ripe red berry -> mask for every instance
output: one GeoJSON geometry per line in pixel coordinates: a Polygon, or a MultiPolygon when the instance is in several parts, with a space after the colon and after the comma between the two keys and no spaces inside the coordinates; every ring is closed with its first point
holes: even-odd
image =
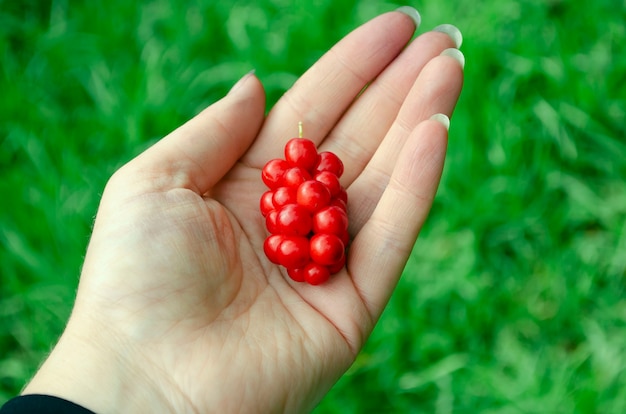
{"type": "Polygon", "coordinates": [[[324,266],[311,261],[303,270],[305,281],[312,285],[318,285],[323,283],[327,281],[330,277],[330,273],[328,269],[324,266]]]}
{"type": "Polygon", "coordinates": [[[270,190],[271,191],[267,191],[261,196],[260,203],[260,209],[263,216],[265,217],[270,211],[275,209],[275,207],[273,203],[273,199],[274,193],[270,190]]]}
{"type": "Polygon", "coordinates": [[[261,173],[262,179],[269,189],[260,198],[260,209],[270,236],[264,241],[263,248],[266,255],[271,262],[283,266],[292,280],[316,285],[323,283],[345,266],[346,260],[346,247],[349,243],[347,207],[347,192],[341,185],[339,178],[343,173],[344,167],[340,159],[334,154],[328,151],[318,153],[314,143],[310,140],[302,138],[302,129],[300,123],[300,138],[289,139],[284,149],[285,159],[272,159],[264,166],[261,173]]]}
{"type": "Polygon", "coordinates": [[[328,171],[334,174],[339,178],[340,178],[344,171],[344,166],[342,162],[337,155],[329,151],[319,152],[318,161],[314,170],[316,174],[323,171],[328,171]]]}
{"type": "Polygon", "coordinates": [[[346,231],[342,233],[339,237],[343,243],[344,245],[344,247],[348,247],[348,245],[350,241],[349,233],[347,229],[346,230],[346,231]]]}
{"type": "Polygon", "coordinates": [[[284,150],[286,161],[292,166],[297,166],[310,171],[316,165],[318,158],[317,150],[315,144],[310,140],[303,138],[293,138],[286,143],[284,150]]]}
{"type": "Polygon", "coordinates": [[[334,197],[340,192],[342,188],[338,177],[333,173],[329,171],[324,171],[317,173],[314,177],[315,180],[320,182],[324,184],[328,189],[332,197],[334,197]]]}
{"type": "Polygon", "coordinates": [[[327,266],[328,271],[331,275],[337,273],[345,266],[346,262],[346,258],[345,253],[343,257],[339,262],[335,263],[337,264],[327,266]]]}
{"type": "Polygon", "coordinates": [[[277,232],[284,235],[307,236],[312,228],[312,220],[311,213],[303,206],[296,204],[289,204],[279,209],[276,219],[277,232]]]}
{"type": "Polygon", "coordinates": [[[281,185],[288,187],[292,187],[296,188],[304,182],[310,180],[311,176],[308,171],[300,167],[292,167],[285,171],[282,178],[281,185]]]}
{"type": "Polygon", "coordinates": [[[292,187],[278,187],[273,193],[272,199],[271,201],[274,208],[279,209],[279,208],[289,204],[293,204],[297,203],[297,189],[292,187]]]}
{"type": "Polygon", "coordinates": [[[291,279],[297,282],[305,282],[306,280],[304,270],[306,268],[290,268],[286,270],[291,279]]]}
{"type": "Polygon", "coordinates": [[[327,206],[315,213],[313,219],[312,227],[314,232],[318,234],[323,233],[333,234],[340,237],[347,231],[348,225],[348,217],[344,210],[336,206],[327,206]]]}
{"type": "Polygon", "coordinates": [[[337,235],[323,233],[321,234],[315,234],[310,241],[310,256],[312,260],[319,264],[327,266],[336,264],[342,260],[345,253],[345,248],[343,243],[337,235]]]}
{"type": "Polygon", "coordinates": [[[278,210],[272,210],[265,216],[266,222],[266,227],[270,234],[275,234],[279,233],[279,229],[277,223],[278,210]]]}
{"type": "Polygon", "coordinates": [[[284,237],[283,241],[279,244],[277,254],[277,259],[280,264],[288,269],[293,268],[300,268],[305,266],[310,260],[310,254],[309,250],[310,245],[309,241],[306,237],[294,236],[282,236],[284,237]]]}
{"type": "Polygon", "coordinates": [[[289,167],[288,163],[284,160],[278,159],[273,159],[266,164],[262,170],[262,180],[272,191],[282,184],[281,183],[283,175],[289,167]]]}
{"type": "Polygon", "coordinates": [[[348,200],[348,196],[347,191],[343,188],[341,188],[338,194],[337,194],[335,198],[342,200],[347,206],[348,200]]]}
{"type": "Polygon", "coordinates": [[[342,200],[336,197],[337,198],[333,198],[330,203],[329,206],[335,206],[340,208],[345,212],[347,213],[347,207],[346,203],[342,200]]]}
{"type": "Polygon", "coordinates": [[[298,187],[297,194],[297,203],[307,208],[309,211],[314,212],[326,206],[330,203],[331,199],[330,193],[326,186],[318,181],[310,180],[303,183],[298,187]]]}
{"type": "Polygon", "coordinates": [[[278,254],[278,247],[283,240],[285,236],[276,234],[266,237],[263,248],[266,255],[271,262],[277,264],[279,263],[278,254]]]}

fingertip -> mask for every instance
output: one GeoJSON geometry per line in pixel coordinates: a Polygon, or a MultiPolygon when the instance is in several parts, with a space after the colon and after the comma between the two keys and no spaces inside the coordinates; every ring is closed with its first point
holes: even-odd
{"type": "Polygon", "coordinates": [[[442,24],[432,29],[434,31],[440,32],[446,34],[451,38],[454,43],[456,48],[459,49],[463,42],[463,36],[460,30],[455,26],[451,24],[442,24]]]}
{"type": "Polygon", "coordinates": [[[456,60],[460,65],[462,69],[464,69],[465,63],[465,57],[463,53],[459,50],[456,48],[448,48],[441,53],[441,56],[447,56],[452,58],[456,60]]]}
{"type": "Polygon", "coordinates": [[[450,126],[450,118],[446,115],[442,113],[438,113],[433,115],[428,119],[435,121],[436,121],[443,125],[447,131],[449,130],[450,126]]]}
{"type": "Polygon", "coordinates": [[[416,30],[420,27],[421,21],[421,16],[417,9],[414,8],[410,6],[402,6],[398,8],[395,11],[402,13],[408,16],[413,20],[416,30]]]}
{"type": "Polygon", "coordinates": [[[246,82],[250,77],[254,77],[256,71],[257,70],[253,69],[242,77],[233,85],[228,93],[228,95],[234,94],[235,93],[241,89],[246,82]]]}
{"type": "Polygon", "coordinates": [[[250,112],[255,114],[256,120],[256,114],[261,113],[261,120],[265,112],[266,98],[265,90],[263,84],[257,76],[254,69],[243,76],[231,89],[226,96],[222,99],[226,105],[233,105],[237,107],[235,111],[242,114],[250,112]]]}
{"type": "Polygon", "coordinates": [[[231,88],[226,97],[236,97],[240,95],[244,96],[244,99],[250,99],[250,97],[257,99],[261,98],[264,104],[265,96],[265,91],[262,83],[256,75],[256,70],[253,69],[238,80],[231,88]]]}

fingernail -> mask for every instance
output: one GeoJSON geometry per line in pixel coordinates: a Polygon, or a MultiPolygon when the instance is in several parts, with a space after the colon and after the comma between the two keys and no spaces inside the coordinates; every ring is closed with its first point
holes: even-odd
{"type": "Polygon", "coordinates": [[[451,24],[442,24],[432,29],[432,30],[444,33],[448,35],[454,42],[457,49],[461,47],[463,40],[462,34],[459,29],[455,26],[451,24]]]}
{"type": "Polygon", "coordinates": [[[444,114],[440,113],[439,113],[430,117],[430,119],[441,123],[447,129],[445,130],[449,130],[450,125],[450,121],[449,117],[444,114]]]}
{"type": "Polygon", "coordinates": [[[233,85],[228,93],[229,94],[233,93],[234,92],[242,86],[249,77],[255,74],[255,70],[253,69],[242,77],[233,85]]]}
{"type": "Polygon", "coordinates": [[[459,50],[455,48],[449,48],[444,50],[441,54],[441,56],[448,56],[453,58],[459,62],[462,68],[464,68],[465,62],[465,58],[462,52],[459,50]]]}
{"type": "Polygon", "coordinates": [[[414,21],[416,28],[416,29],[420,27],[421,21],[421,17],[419,13],[415,8],[408,6],[404,6],[397,8],[395,11],[403,13],[407,15],[414,21]]]}

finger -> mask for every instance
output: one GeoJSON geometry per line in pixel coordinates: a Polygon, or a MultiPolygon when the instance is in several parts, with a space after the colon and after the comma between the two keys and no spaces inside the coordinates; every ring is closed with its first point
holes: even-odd
{"type": "Polygon", "coordinates": [[[411,38],[416,28],[416,23],[407,14],[399,12],[390,12],[377,17],[354,30],[321,57],[276,104],[268,116],[259,138],[244,159],[247,164],[261,167],[267,160],[281,156],[284,142],[295,135],[299,121],[303,122],[306,137],[318,143],[336,123],[365,85],[378,75],[401,51],[411,38]]]}
{"type": "Polygon", "coordinates": [[[241,79],[224,98],[208,107],[199,114],[151,147],[130,163],[126,168],[130,168],[148,179],[148,185],[156,189],[187,188],[201,194],[206,193],[227,173],[250,145],[256,136],[263,122],[265,106],[265,97],[262,85],[253,74],[248,74],[241,79]]]}
{"type": "Polygon", "coordinates": [[[447,144],[447,127],[434,120],[428,120],[421,123],[410,135],[400,154],[387,187],[373,213],[353,241],[348,260],[348,268],[355,284],[366,304],[374,320],[378,318],[389,299],[410,254],[418,234],[431,207],[442,172],[447,144]]]}
{"type": "Polygon", "coordinates": [[[444,50],[457,45],[452,36],[434,30],[419,36],[387,67],[356,101],[321,145],[320,149],[334,152],[343,160],[346,167],[342,181],[345,186],[351,183],[362,170],[370,159],[398,115],[399,110],[420,73],[429,61],[441,54],[444,50]]]}
{"type": "MultiPolygon", "coordinates": [[[[388,182],[389,178],[404,147],[405,142],[410,133],[418,123],[436,113],[442,113],[450,116],[456,104],[461,90],[463,79],[463,72],[461,64],[456,60],[448,56],[439,56],[430,61],[424,68],[404,102],[388,133],[365,168],[348,188],[351,230],[352,234],[356,233],[367,220],[375,207],[388,182]]],[[[354,168],[347,163],[344,163],[349,168],[354,168]]],[[[460,54],[459,50],[453,49],[456,53],[460,54]]]]}

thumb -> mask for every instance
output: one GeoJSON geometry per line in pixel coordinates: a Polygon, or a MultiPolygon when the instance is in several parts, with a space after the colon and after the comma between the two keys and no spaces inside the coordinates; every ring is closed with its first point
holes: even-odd
{"type": "Polygon", "coordinates": [[[264,120],[265,106],[265,95],[262,84],[253,73],[249,73],[239,80],[225,97],[205,109],[200,113],[164,138],[129,163],[128,168],[149,177],[154,190],[165,190],[175,188],[188,188],[199,194],[204,194],[210,189],[231,169],[234,164],[246,151],[255,139],[264,120]]]}

